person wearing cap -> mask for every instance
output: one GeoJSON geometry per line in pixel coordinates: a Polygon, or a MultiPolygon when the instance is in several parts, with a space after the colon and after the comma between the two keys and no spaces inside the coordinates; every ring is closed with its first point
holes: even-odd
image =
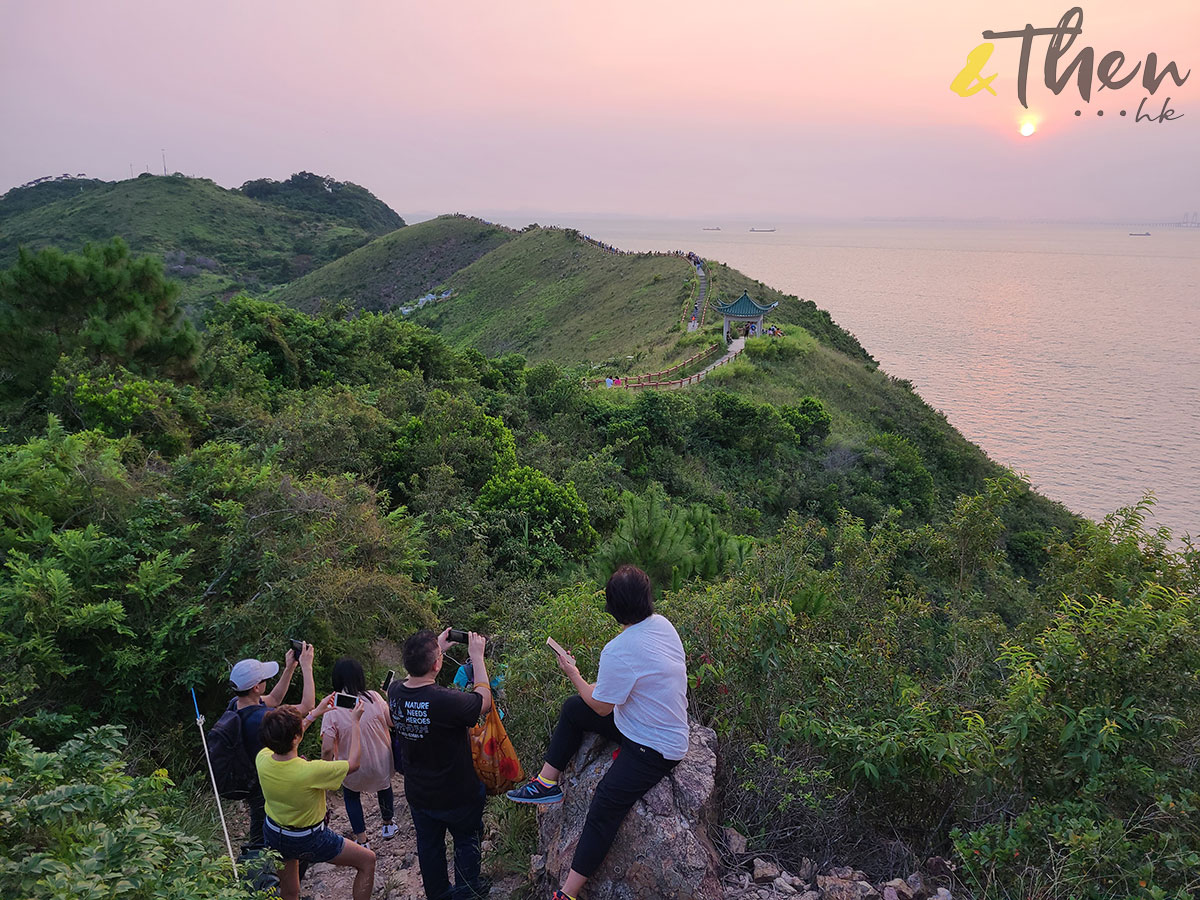
{"type": "MultiPolygon", "coordinates": [[[[266,711],[280,706],[285,698],[297,665],[302,671],[302,697],[299,709],[302,716],[312,710],[315,704],[315,684],[312,672],[313,646],[305,642],[298,661],[292,649],[288,649],[282,674],[271,691],[267,694],[267,681],[279,673],[279,663],[251,658],[241,660],[233,666],[229,679],[235,695],[228,708],[236,710],[241,720],[243,740],[249,759],[254,761],[264,745],[260,736],[261,725],[266,711]]],[[[265,800],[257,780],[246,800],[250,819],[247,841],[250,847],[256,849],[264,847],[263,826],[265,818],[265,800]]]]}

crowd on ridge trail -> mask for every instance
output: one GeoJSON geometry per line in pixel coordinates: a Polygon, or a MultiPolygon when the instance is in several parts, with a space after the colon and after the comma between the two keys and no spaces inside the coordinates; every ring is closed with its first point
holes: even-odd
{"type": "MultiPolygon", "coordinates": [[[[322,862],[354,869],[352,900],[368,900],[374,888],[376,855],[366,832],[361,795],[375,792],[382,820],[379,836],[384,842],[397,836],[391,778],[393,770],[402,773],[427,900],[478,900],[488,895],[490,884],[481,874],[481,848],[486,788],[477,771],[468,732],[493,709],[492,683],[487,676],[484,635],[444,630],[439,635],[426,628],[410,636],[402,647],[406,678],[385,683],[386,697],[366,687],[362,666],[350,657],[337,660],[332,671],[333,691],[316,703],[312,644],[292,640],[282,671],[276,662],[245,658],[234,665],[228,679],[235,696],[208,736],[215,781],[222,796],[246,800],[251,823],[243,858],[267,847],[284,859],[278,885],[283,900],[298,900],[306,869],[322,862]],[[460,689],[438,685],[447,649],[466,640],[469,662],[460,689]],[[341,789],[352,833],[344,836],[329,827],[325,791],[341,789]],[[317,719],[321,719],[322,759],[309,761],[298,754],[302,738],[317,719]],[[297,667],[303,676],[302,698],[298,706],[283,703],[297,667]],[[446,833],[453,839],[453,885],[447,860],[446,833]],[[244,778],[235,785],[238,759],[244,778]],[[266,684],[280,675],[270,692],[266,684]]],[[[550,900],[576,900],[609,851],[628,810],[685,757],[689,743],[686,658],[678,632],[664,616],[655,613],[650,579],[641,569],[624,564],[612,574],[605,586],[606,610],[622,628],[603,648],[595,682],[584,679],[572,655],[548,638],[558,664],[577,692],[562,705],[539,774],[505,795],[518,804],[551,804],[564,799],[559,780],[588,733],[596,733],[619,745],[614,760],[595,790],[569,872],[550,900]]]]}

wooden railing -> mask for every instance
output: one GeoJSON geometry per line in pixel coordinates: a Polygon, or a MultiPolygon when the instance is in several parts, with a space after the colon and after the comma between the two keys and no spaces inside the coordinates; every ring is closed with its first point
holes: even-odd
{"type": "MultiPolygon", "coordinates": [[[[639,386],[648,382],[652,379],[657,383],[657,379],[686,367],[709,355],[722,345],[718,343],[714,343],[705,350],[682,362],[662,371],[626,377],[622,379],[622,387],[639,386]]],[[[605,377],[588,381],[589,386],[594,387],[607,382],[605,377]]]]}
{"type": "Polygon", "coordinates": [[[643,382],[635,384],[623,384],[622,386],[630,389],[653,388],[672,390],[679,389],[699,383],[713,370],[733,361],[744,352],[744,347],[724,358],[705,370],[682,379],[667,381],[643,382]]]}

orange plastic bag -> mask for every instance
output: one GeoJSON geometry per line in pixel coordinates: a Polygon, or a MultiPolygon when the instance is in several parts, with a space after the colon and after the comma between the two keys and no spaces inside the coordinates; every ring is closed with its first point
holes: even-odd
{"type": "Polygon", "coordinates": [[[489,795],[496,795],[508,790],[526,779],[516,752],[502,723],[494,703],[482,722],[470,730],[469,737],[474,766],[489,795]]]}

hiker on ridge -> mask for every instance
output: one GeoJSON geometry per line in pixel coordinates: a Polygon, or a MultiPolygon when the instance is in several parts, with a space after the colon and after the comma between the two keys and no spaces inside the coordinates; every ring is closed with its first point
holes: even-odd
{"type": "Polygon", "coordinates": [[[522,787],[506,793],[515,802],[538,804],[561,802],[564,794],[557,781],[579,748],[585,732],[594,732],[619,744],[619,752],[595,790],[566,880],[551,900],[576,900],[581,889],[602,864],[628,811],[687,754],[688,740],[686,655],[676,630],[666,618],[654,613],[650,579],[640,568],[624,564],[610,578],[605,587],[606,611],[622,625],[621,633],[604,645],[595,684],[590,684],[581,676],[573,657],[556,653],[557,662],[579,693],[563,703],[540,774],[522,787]]]}

